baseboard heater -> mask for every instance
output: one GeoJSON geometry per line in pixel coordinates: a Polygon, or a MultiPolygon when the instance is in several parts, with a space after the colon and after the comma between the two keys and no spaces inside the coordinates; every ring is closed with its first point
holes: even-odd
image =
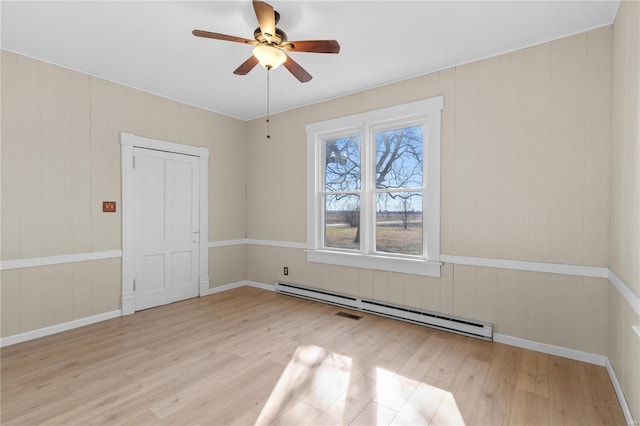
{"type": "Polygon", "coordinates": [[[448,315],[440,313],[412,308],[338,293],[325,290],[321,290],[290,283],[278,282],[275,285],[276,292],[284,294],[345,307],[356,310],[375,314],[455,333],[490,341],[493,340],[492,324],[448,315]]]}

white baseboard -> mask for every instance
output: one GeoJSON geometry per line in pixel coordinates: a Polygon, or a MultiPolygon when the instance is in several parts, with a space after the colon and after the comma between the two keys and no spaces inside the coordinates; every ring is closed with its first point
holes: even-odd
{"type": "Polygon", "coordinates": [[[591,353],[534,341],[506,335],[494,333],[494,341],[500,343],[548,354],[601,366],[604,366],[608,357],[591,353]]]}
{"type": "Polygon", "coordinates": [[[0,339],[0,347],[4,347],[43,337],[65,331],[114,318],[121,316],[121,310],[115,310],[113,311],[107,312],[55,325],[34,330],[3,338],[0,339]]]}
{"type": "Polygon", "coordinates": [[[271,291],[275,291],[275,287],[273,285],[250,281],[240,281],[238,282],[232,283],[216,287],[210,288],[208,293],[209,295],[231,290],[245,286],[271,291]]]}
{"type": "Polygon", "coordinates": [[[637,426],[639,423],[634,421],[630,408],[628,405],[620,384],[618,380],[612,365],[607,357],[605,366],[606,368],[618,399],[625,418],[626,423],[630,426],[637,426]]]}
{"type": "Polygon", "coordinates": [[[252,287],[270,291],[275,291],[275,288],[273,284],[267,284],[256,282],[250,281],[246,281],[246,285],[252,287]]]}
{"type": "MultiPolygon", "coordinates": [[[[224,285],[216,287],[210,288],[209,289],[208,295],[210,295],[227,291],[242,287],[247,285],[245,281],[239,281],[241,282],[237,282],[224,285]]],[[[204,295],[206,294],[201,294],[204,295]]]]}
{"type": "Polygon", "coordinates": [[[275,287],[273,285],[250,281],[240,281],[238,282],[232,283],[221,286],[215,287],[209,289],[209,294],[214,294],[226,291],[231,290],[245,286],[271,291],[275,291],[275,287]]]}

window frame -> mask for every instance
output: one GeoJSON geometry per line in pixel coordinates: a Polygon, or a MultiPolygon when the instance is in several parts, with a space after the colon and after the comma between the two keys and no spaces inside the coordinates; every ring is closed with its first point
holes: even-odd
{"type": "MultiPolygon", "coordinates": [[[[307,261],[314,262],[437,277],[440,276],[440,179],[441,121],[443,105],[443,96],[423,100],[318,122],[307,124],[307,261]],[[397,128],[403,124],[421,122],[424,130],[423,147],[423,256],[371,251],[375,248],[375,227],[376,215],[375,202],[371,203],[370,197],[376,197],[375,178],[375,132],[379,129],[397,128]],[[360,232],[361,237],[360,250],[329,248],[324,247],[324,184],[325,140],[355,133],[361,134],[360,158],[361,164],[361,205],[360,232]],[[373,209],[364,209],[373,204],[373,209]]],[[[412,188],[406,192],[413,192],[412,188]]]]}

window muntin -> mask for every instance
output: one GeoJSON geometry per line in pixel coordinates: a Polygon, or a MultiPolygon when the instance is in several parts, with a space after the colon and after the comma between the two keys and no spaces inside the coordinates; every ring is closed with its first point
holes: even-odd
{"type": "Polygon", "coordinates": [[[308,163],[308,261],[433,276],[440,276],[440,183],[440,151],[442,96],[429,99],[307,125],[308,163]],[[342,152],[357,146],[352,157],[342,152]],[[358,145],[354,144],[352,138],[359,135],[358,145]],[[359,167],[360,179],[355,178],[359,167]],[[384,162],[394,156],[396,160],[384,162]]]}

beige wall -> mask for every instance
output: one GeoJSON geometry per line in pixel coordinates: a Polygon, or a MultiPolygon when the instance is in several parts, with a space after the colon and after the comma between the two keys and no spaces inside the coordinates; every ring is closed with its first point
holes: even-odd
{"type": "MultiPolygon", "coordinates": [[[[622,1],[615,20],[613,35],[611,165],[611,235],[610,268],[631,290],[636,297],[640,296],[640,113],[640,3],[636,1],[622,1]]],[[[611,290],[609,300],[610,322],[608,356],[615,370],[636,422],[640,417],[640,337],[634,333],[631,327],[640,325],[640,317],[620,295],[616,290],[611,290]]]]}
{"type": "MultiPolygon", "coordinates": [[[[240,121],[9,52],[2,51],[2,197],[1,260],[23,259],[121,249],[121,214],[101,212],[101,201],[114,200],[121,206],[120,132],[124,131],[148,137],[209,148],[209,241],[245,238],[245,123],[240,121]]],[[[1,271],[2,336],[7,336],[120,308],[121,267],[118,259],[1,271]]],[[[210,279],[213,286],[235,282],[244,275],[245,252],[234,247],[210,249],[210,279]]]]}
{"type": "MultiPolygon", "coordinates": [[[[609,166],[611,26],[574,36],[276,115],[271,120],[271,140],[264,139],[264,120],[249,121],[247,131],[247,228],[248,238],[306,242],[306,124],[345,115],[440,95],[444,96],[442,148],[441,245],[443,254],[607,267],[609,246],[609,166]]],[[[282,266],[289,265],[288,281],[494,322],[495,332],[599,354],[606,354],[608,314],[607,281],[602,279],[446,264],[439,279],[387,272],[308,263],[304,250],[251,246],[247,250],[247,280],[270,283],[282,278],[282,266]]]]}
{"type": "Polygon", "coordinates": [[[639,205],[640,183],[640,63],[640,3],[635,1],[622,1],[614,24],[613,49],[613,74],[612,95],[611,174],[612,178],[611,193],[611,237],[610,268],[640,296],[640,209],[639,205]]]}

